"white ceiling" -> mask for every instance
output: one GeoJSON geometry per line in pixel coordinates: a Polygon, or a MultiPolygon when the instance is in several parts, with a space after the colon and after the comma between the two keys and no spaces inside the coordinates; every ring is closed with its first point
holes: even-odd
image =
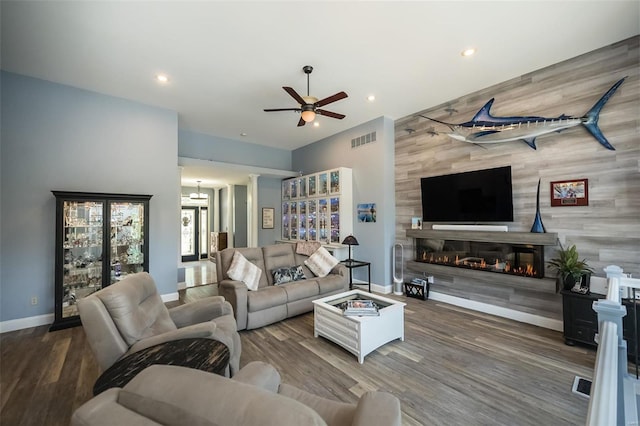
{"type": "Polygon", "coordinates": [[[181,128],[212,135],[291,150],[384,115],[396,119],[523,74],[593,50],[640,33],[640,1],[573,1],[426,1],[400,2],[334,1],[182,2],[1,1],[2,69],[177,111],[181,128]],[[285,108],[298,106],[281,86],[291,86],[302,95],[306,95],[306,77],[301,68],[306,64],[314,67],[310,83],[311,95],[321,99],[343,90],[350,96],[323,108],[347,115],[343,121],[319,116],[319,126],[296,127],[299,117],[296,112],[263,112],[263,108],[285,108]],[[468,59],[459,54],[469,45],[477,48],[477,54],[468,59]],[[157,73],[166,73],[171,81],[163,86],[153,79],[157,73]],[[371,93],[377,97],[374,103],[366,100],[371,93]]]}

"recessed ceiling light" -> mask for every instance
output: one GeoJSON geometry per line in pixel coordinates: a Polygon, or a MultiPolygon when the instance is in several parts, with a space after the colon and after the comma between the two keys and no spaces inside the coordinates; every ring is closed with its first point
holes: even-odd
{"type": "Polygon", "coordinates": [[[461,53],[461,55],[465,57],[472,56],[476,52],[475,48],[466,48],[468,49],[464,49],[461,53]]]}
{"type": "Polygon", "coordinates": [[[161,83],[168,83],[169,79],[167,75],[162,74],[158,74],[157,76],[156,74],[156,80],[161,83]]]}
{"type": "Polygon", "coordinates": [[[316,121],[313,123],[314,127],[318,127],[320,126],[319,122],[316,121]]]}
{"type": "Polygon", "coordinates": [[[248,135],[247,134],[246,132],[242,132],[241,131],[240,136],[244,137],[248,135]]]}
{"type": "Polygon", "coordinates": [[[367,98],[368,101],[373,102],[375,99],[375,95],[369,95],[367,98]]]}

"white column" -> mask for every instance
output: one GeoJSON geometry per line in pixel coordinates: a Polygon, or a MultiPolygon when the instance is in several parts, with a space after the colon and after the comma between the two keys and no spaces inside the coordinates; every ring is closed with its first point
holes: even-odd
{"type": "Polygon", "coordinates": [[[258,180],[259,174],[250,174],[249,178],[247,218],[248,228],[248,247],[258,247],[258,229],[259,224],[258,203],[258,180]]]}
{"type": "Polygon", "coordinates": [[[213,227],[212,231],[216,232],[220,231],[220,204],[219,195],[220,191],[219,188],[213,188],[213,212],[212,212],[214,220],[213,227]]]}

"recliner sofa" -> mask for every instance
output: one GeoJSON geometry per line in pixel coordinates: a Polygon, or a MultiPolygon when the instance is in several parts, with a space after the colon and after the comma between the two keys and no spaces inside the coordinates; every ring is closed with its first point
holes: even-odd
{"type": "Polygon", "coordinates": [[[349,286],[349,277],[347,269],[344,265],[338,264],[324,277],[316,277],[304,263],[310,256],[298,253],[295,244],[284,243],[265,246],[261,248],[228,248],[216,253],[216,265],[219,293],[232,305],[238,330],[259,328],[313,310],[312,301],[322,297],[347,291],[349,286]],[[243,282],[229,278],[228,272],[236,251],[240,252],[246,259],[260,268],[261,274],[258,290],[251,292],[243,282]],[[297,266],[301,266],[307,279],[274,286],[273,271],[279,268],[297,266]]]}
{"type": "Polygon", "coordinates": [[[164,304],[150,275],[146,271],[131,275],[80,300],[78,306],[81,320],[90,345],[100,367],[104,371],[120,359],[140,350],[169,341],[190,338],[207,338],[216,340],[226,345],[230,353],[228,375],[233,375],[239,368],[241,345],[234,318],[231,305],[220,296],[207,297],[169,309],[164,304]]]}
{"type": "Polygon", "coordinates": [[[245,365],[232,379],[205,372],[176,366],[154,365],[144,370],[123,388],[111,388],[85,403],[74,412],[71,422],[72,426],[140,425],[244,426],[399,426],[401,422],[401,408],[399,400],[390,393],[375,391],[365,392],[356,404],[342,403],[317,396],[292,386],[280,382],[280,375],[271,365],[257,361],[245,365]]]}

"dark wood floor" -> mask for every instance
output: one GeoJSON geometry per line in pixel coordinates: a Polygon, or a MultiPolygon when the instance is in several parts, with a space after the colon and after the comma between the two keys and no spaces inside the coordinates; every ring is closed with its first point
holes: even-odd
{"type": "MultiPolygon", "coordinates": [[[[313,337],[313,314],[307,314],[256,330],[241,332],[243,347],[241,365],[257,359],[269,362],[279,370],[284,381],[319,395],[347,402],[355,402],[363,392],[376,389],[393,393],[402,400],[403,423],[407,425],[565,425],[585,424],[587,401],[571,393],[571,386],[575,375],[591,378],[596,353],[592,349],[564,346],[561,333],[483,314],[441,303],[398,297],[406,301],[405,342],[393,342],[368,355],[361,366],[351,354],[324,339],[313,337]]],[[[45,326],[0,334],[0,425],[68,425],[72,411],[91,397],[91,389],[100,372],[80,327],[49,333],[45,326]]],[[[215,293],[215,286],[202,286],[181,291],[181,299],[187,301],[215,293]]]]}

